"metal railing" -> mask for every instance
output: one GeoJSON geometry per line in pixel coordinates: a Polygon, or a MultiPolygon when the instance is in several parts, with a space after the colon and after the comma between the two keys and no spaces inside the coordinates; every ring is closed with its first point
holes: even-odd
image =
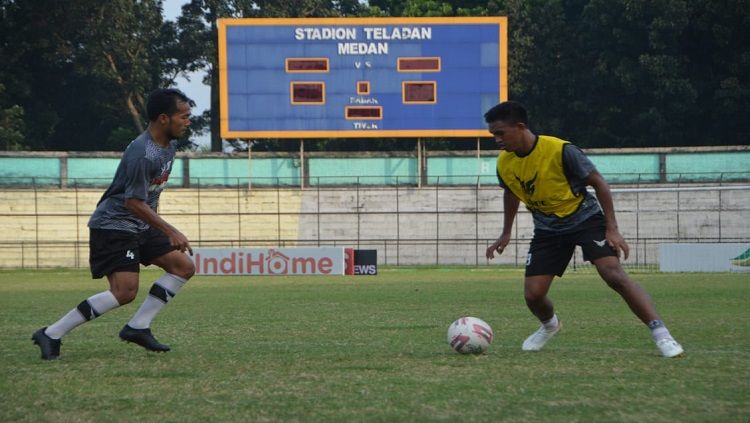
{"type": "MultiPolygon", "coordinates": [[[[423,174],[425,175],[317,176],[293,177],[191,177],[187,178],[175,177],[169,181],[177,181],[179,186],[186,188],[247,187],[266,188],[287,187],[291,188],[377,186],[468,186],[497,185],[497,177],[493,175],[439,175],[423,174]]],[[[644,173],[610,173],[604,175],[611,184],[626,184],[640,186],[660,184],[680,185],[684,184],[705,183],[721,184],[730,183],[750,183],[750,169],[746,172],[701,172],[660,174],[644,173]]],[[[10,189],[37,189],[58,188],[65,189],[88,188],[106,188],[111,182],[111,178],[83,178],[67,180],[62,184],[60,177],[0,177],[0,191],[10,189]]]]}
{"type": "MultiPolygon", "coordinates": [[[[354,177],[353,183],[330,184],[321,177],[303,188],[292,186],[280,177],[264,180],[237,178],[227,185],[226,178],[200,178],[192,188],[169,188],[162,200],[162,214],[167,221],[180,220],[176,225],[188,233],[194,246],[353,246],[379,249],[379,263],[390,265],[498,264],[516,267],[523,265],[531,232],[531,219],[526,211],[520,209],[512,242],[503,256],[489,264],[484,258],[484,251],[499,233],[502,222],[502,196],[494,181],[486,181],[487,177],[463,176],[465,184],[445,184],[442,176],[434,176],[434,182],[420,187],[415,181],[394,176],[389,185],[369,183],[383,178],[354,177]],[[169,208],[171,191],[181,199],[182,209],[169,208]],[[264,209],[252,203],[255,195],[262,195],[268,203],[264,209]],[[284,208],[288,198],[299,199],[299,208],[284,208]],[[251,225],[265,221],[262,236],[251,225]],[[223,203],[213,205],[217,196],[223,203]]],[[[747,218],[750,214],[750,184],[733,174],[719,175],[719,183],[695,183],[703,174],[690,174],[676,183],[654,184],[650,175],[636,178],[647,182],[612,186],[621,228],[631,246],[631,268],[654,269],[657,262],[656,252],[659,242],[745,242],[750,239],[747,218]],[[667,223],[676,227],[672,232],[654,233],[654,229],[667,223]],[[694,229],[691,220],[706,227],[694,229]]],[[[88,263],[88,240],[86,222],[102,190],[76,181],[64,190],[32,182],[30,186],[0,189],[6,206],[0,206],[0,267],[86,267],[88,263]],[[68,196],[65,207],[56,205],[53,200],[62,193],[68,196]],[[13,233],[18,224],[22,230],[13,233]]],[[[572,264],[576,268],[583,266],[581,257],[577,254],[572,264]]],[[[612,181],[618,175],[605,175],[612,181]]]]}

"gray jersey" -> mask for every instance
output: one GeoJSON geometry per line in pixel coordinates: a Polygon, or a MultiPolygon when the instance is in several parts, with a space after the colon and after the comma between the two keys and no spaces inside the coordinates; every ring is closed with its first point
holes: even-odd
{"type": "Polygon", "coordinates": [[[88,223],[89,227],[95,229],[110,229],[138,233],[147,230],[149,225],[136,217],[126,208],[125,201],[132,198],[144,200],[152,210],[157,210],[160,194],[166,184],[172,168],[175,154],[175,141],[170,142],[169,147],[162,147],[153,140],[149,132],[145,131],[129,144],[125,151],[116,171],[112,182],[101,198],[88,223]]]}
{"type": "MultiPolygon", "coordinates": [[[[577,210],[571,215],[563,218],[538,212],[532,212],[535,230],[560,233],[575,230],[577,226],[597,213],[601,212],[601,208],[595,196],[587,191],[585,180],[596,168],[590,160],[578,147],[571,144],[564,144],[563,149],[563,168],[572,192],[583,195],[584,199],[577,210]]],[[[502,179],[498,176],[500,186],[505,188],[502,179]]]]}

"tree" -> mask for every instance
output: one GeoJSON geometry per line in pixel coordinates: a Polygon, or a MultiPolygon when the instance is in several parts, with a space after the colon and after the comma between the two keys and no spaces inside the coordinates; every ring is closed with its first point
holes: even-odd
{"type": "MultiPolygon", "coordinates": [[[[0,150],[18,150],[26,147],[24,140],[25,136],[24,111],[23,107],[14,103],[14,100],[8,94],[4,83],[14,83],[11,70],[6,65],[0,68],[0,150]]],[[[10,0],[0,0],[0,21],[7,22],[8,16],[12,3],[10,0]]],[[[3,57],[6,63],[10,65],[12,57],[6,42],[0,42],[0,57],[3,57]]],[[[0,24],[0,40],[6,40],[10,33],[11,28],[6,24],[0,24]]]]}
{"type": "Polygon", "coordinates": [[[563,108],[560,113],[565,119],[563,126],[580,144],[591,147],[626,147],[641,146],[650,141],[682,137],[684,115],[695,100],[696,92],[686,74],[686,64],[676,48],[680,35],[688,23],[688,9],[684,1],[676,0],[655,3],[642,0],[623,2],[610,2],[602,0],[591,0],[582,10],[572,39],[577,51],[574,64],[579,70],[565,69],[573,74],[572,86],[577,88],[569,97],[574,105],[566,113],[563,108]]]}
{"type": "Polygon", "coordinates": [[[577,70],[574,64],[576,53],[569,36],[561,36],[573,32],[568,24],[562,0],[510,0],[501,5],[492,3],[490,13],[509,16],[508,67],[509,99],[523,102],[529,109],[534,130],[556,134],[563,126],[563,118],[559,112],[565,108],[560,106],[576,95],[572,80],[577,70]]]}
{"type": "Polygon", "coordinates": [[[211,99],[209,123],[211,130],[211,151],[222,151],[222,141],[220,136],[218,54],[218,39],[217,18],[263,17],[310,17],[343,16],[355,13],[360,5],[356,0],[301,0],[286,2],[263,0],[254,1],[244,0],[193,0],[182,7],[182,14],[178,19],[180,45],[183,49],[186,67],[189,71],[206,70],[206,75],[203,82],[211,87],[211,99]]]}
{"type": "Polygon", "coordinates": [[[179,45],[182,51],[181,58],[186,69],[191,72],[199,70],[207,71],[202,83],[211,86],[211,103],[209,107],[209,122],[211,133],[211,151],[221,151],[221,140],[219,130],[219,114],[218,65],[218,36],[216,20],[221,17],[236,17],[251,16],[254,3],[250,1],[238,0],[193,0],[182,7],[182,13],[177,22],[179,45]]]}
{"type": "Polygon", "coordinates": [[[691,2],[690,24],[681,35],[679,48],[686,61],[687,73],[697,91],[697,99],[692,106],[689,125],[690,136],[685,139],[693,145],[720,144],[747,144],[750,137],[750,120],[746,118],[750,110],[750,51],[747,47],[747,41],[750,37],[750,3],[742,0],[727,0],[721,1],[701,0],[691,2]]]}
{"type": "Polygon", "coordinates": [[[559,134],[585,147],[616,147],[736,144],[750,136],[750,123],[743,117],[750,108],[750,56],[743,44],[750,36],[750,5],[739,0],[718,2],[707,0],[697,2],[676,0],[653,2],[642,0],[614,1],[596,0],[530,1],[509,0],[500,12],[510,17],[510,96],[526,103],[532,113],[532,121],[541,130],[559,134]]]}
{"type": "Polygon", "coordinates": [[[155,0],[136,1],[128,0],[114,0],[104,3],[92,0],[61,3],[51,0],[7,1],[0,3],[3,19],[0,30],[7,41],[0,48],[10,64],[0,75],[7,88],[6,102],[19,105],[24,110],[23,117],[27,130],[24,142],[29,149],[72,149],[83,150],[120,149],[145,127],[145,93],[170,82],[163,77],[170,69],[174,74],[174,61],[165,55],[170,44],[169,31],[162,21],[159,2],[155,0]],[[106,140],[117,140],[116,145],[110,144],[106,140]]]}
{"type": "Polygon", "coordinates": [[[0,149],[5,150],[19,150],[24,148],[25,125],[23,120],[24,114],[23,108],[18,105],[12,105],[7,107],[2,100],[5,89],[4,85],[0,84],[0,149]]]}

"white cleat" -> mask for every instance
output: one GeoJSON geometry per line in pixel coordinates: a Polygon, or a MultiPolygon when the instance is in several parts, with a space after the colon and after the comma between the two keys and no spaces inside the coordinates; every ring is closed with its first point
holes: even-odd
{"type": "Polygon", "coordinates": [[[546,330],[543,325],[523,342],[522,349],[524,351],[537,351],[541,350],[548,341],[556,334],[561,330],[562,324],[563,323],[559,322],[557,327],[551,331],[546,330]]]}
{"type": "Polygon", "coordinates": [[[660,351],[663,357],[668,358],[672,358],[680,356],[685,352],[682,347],[678,342],[671,338],[664,338],[656,341],[656,345],[660,351]]]}

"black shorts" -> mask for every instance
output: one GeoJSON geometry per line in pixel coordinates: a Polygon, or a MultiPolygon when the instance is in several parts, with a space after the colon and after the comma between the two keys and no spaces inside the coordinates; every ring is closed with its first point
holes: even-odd
{"type": "Polygon", "coordinates": [[[174,250],[168,238],[163,232],[151,227],[140,234],[123,231],[103,229],[90,229],[90,238],[89,242],[90,252],[90,265],[92,278],[97,279],[118,271],[139,272],[140,264],[149,265],[155,259],[174,250]]]}
{"type": "Polygon", "coordinates": [[[616,251],[607,243],[605,235],[606,229],[604,218],[602,214],[598,213],[581,224],[580,229],[573,232],[559,234],[542,231],[535,231],[527,257],[525,275],[529,276],[542,275],[553,275],[562,276],[573,255],[576,245],[581,246],[583,253],[584,260],[592,261],[602,257],[613,256],[617,257],[616,251]]]}

